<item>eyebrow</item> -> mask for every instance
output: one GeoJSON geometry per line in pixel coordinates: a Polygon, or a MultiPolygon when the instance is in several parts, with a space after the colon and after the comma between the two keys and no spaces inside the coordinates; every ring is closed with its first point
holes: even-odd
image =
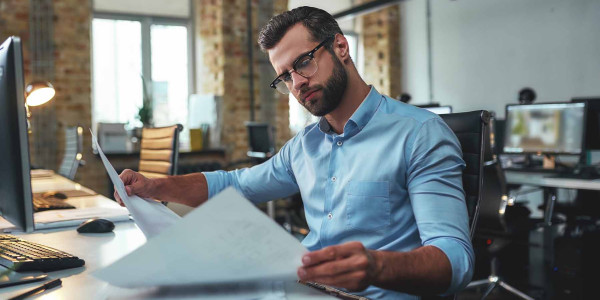
{"type": "MultiPolygon", "coordinates": [[[[293,63],[297,62],[300,58],[306,55],[311,52],[314,48],[301,54],[296,57],[292,62],[293,63]]],[[[278,78],[283,75],[287,73],[289,73],[289,69],[278,75],[277,76],[276,78],[278,78]]],[[[293,69],[293,64],[292,67],[293,69]]]]}

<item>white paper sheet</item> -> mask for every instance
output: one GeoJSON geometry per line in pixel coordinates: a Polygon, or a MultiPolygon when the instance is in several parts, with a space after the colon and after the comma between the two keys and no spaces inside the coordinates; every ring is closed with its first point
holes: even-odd
{"type": "Polygon", "coordinates": [[[240,195],[232,188],[228,188],[187,215],[181,220],[133,252],[114,263],[93,273],[95,277],[120,287],[169,286],[237,282],[283,280],[297,280],[296,272],[301,263],[301,256],[307,251],[300,242],[240,195]]]}
{"type": "Polygon", "coordinates": [[[118,194],[129,211],[136,224],[148,239],[152,238],[181,219],[180,217],[161,203],[150,199],[143,199],[136,195],[132,196],[128,196],[123,183],[114,169],[102,151],[98,143],[96,136],[91,131],[93,144],[96,148],[100,156],[108,174],[118,194]]]}

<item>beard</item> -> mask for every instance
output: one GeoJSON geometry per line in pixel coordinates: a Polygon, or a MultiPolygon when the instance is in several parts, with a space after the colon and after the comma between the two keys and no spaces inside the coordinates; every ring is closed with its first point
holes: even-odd
{"type": "Polygon", "coordinates": [[[324,88],[321,84],[302,91],[301,95],[307,92],[321,89],[323,97],[319,99],[313,99],[310,101],[299,101],[301,105],[305,107],[312,115],[319,117],[326,115],[331,112],[339,106],[347,85],[347,73],[342,64],[336,56],[332,54],[332,58],[334,62],[334,66],[332,74],[326,83],[324,88]]]}

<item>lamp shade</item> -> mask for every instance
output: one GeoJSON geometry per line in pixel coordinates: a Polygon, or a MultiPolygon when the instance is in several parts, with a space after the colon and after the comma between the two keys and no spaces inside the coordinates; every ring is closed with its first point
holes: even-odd
{"type": "Polygon", "coordinates": [[[29,106],[36,106],[41,105],[49,101],[53,98],[55,94],[55,90],[53,86],[50,82],[42,81],[37,81],[31,83],[27,85],[25,93],[26,103],[29,106]]]}

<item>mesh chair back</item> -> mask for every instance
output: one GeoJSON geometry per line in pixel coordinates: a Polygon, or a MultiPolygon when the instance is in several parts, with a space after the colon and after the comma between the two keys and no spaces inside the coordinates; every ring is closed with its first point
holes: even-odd
{"type": "Polygon", "coordinates": [[[177,175],[178,150],[178,139],[180,131],[183,129],[183,125],[177,124],[168,127],[152,128],[143,128],[142,133],[139,168],[139,173],[149,178],[164,177],[168,175],[177,175]]]}
{"type": "Polygon", "coordinates": [[[63,158],[60,166],[58,172],[61,175],[69,179],[73,180],[76,174],[78,168],[80,164],[82,157],[82,135],[83,129],[79,126],[65,127],[65,145],[63,158]]]}
{"type": "Polygon", "coordinates": [[[463,172],[462,178],[469,218],[470,230],[471,238],[473,238],[479,212],[479,206],[483,182],[483,174],[485,143],[485,135],[487,134],[490,117],[488,111],[476,111],[460,113],[446,114],[440,115],[457,137],[461,145],[461,149],[463,153],[463,159],[466,163],[466,167],[463,172]]]}

